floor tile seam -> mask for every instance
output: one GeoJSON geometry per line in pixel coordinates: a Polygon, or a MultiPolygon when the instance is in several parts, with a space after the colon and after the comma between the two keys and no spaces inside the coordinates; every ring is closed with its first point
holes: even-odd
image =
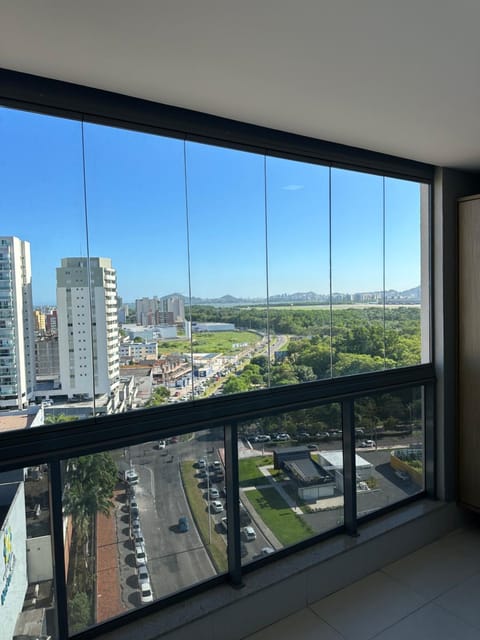
{"type": "Polygon", "coordinates": [[[454,583],[449,585],[446,589],[432,596],[425,594],[425,593],[415,589],[412,585],[404,581],[400,578],[389,573],[384,568],[378,570],[383,573],[390,578],[395,580],[401,584],[405,588],[409,589],[413,593],[418,596],[425,599],[425,604],[434,601],[435,599],[444,595],[464,582],[470,579],[475,575],[480,572],[476,570],[454,583]]]}
{"type": "Polygon", "coordinates": [[[378,637],[389,629],[391,629],[422,609],[431,604],[430,601],[415,607],[414,609],[402,616],[397,620],[391,624],[388,625],[384,628],[368,638],[364,640],[373,640],[378,637]]]}
{"type": "Polygon", "coordinates": [[[438,597],[444,594],[433,596],[427,595],[416,590],[408,583],[404,581],[400,578],[389,573],[382,568],[378,571],[391,580],[395,582],[404,589],[410,592],[414,597],[420,598],[424,601],[421,606],[428,604],[438,597]]]}
{"type": "MultiPolygon", "coordinates": [[[[431,602],[427,602],[415,606],[409,612],[402,615],[396,620],[390,624],[389,624],[380,630],[373,633],[374,634],[363,638],[363,640],[372,640],[389,629],[400,623],[402,621],[415,613],[430,603],[431,602]]],[[[346,640],[351,640],[343,635],[335,626],[328,622],[318,614],[314,610],[313,612],[322,622],[326,624],[346,640]]]]}
{"type": "Polygon", "coordinates": [[[344,640],[348,640],[337,628],[327,621],[322,617],[315,611],[312,609],[310,605],[306,605],[308,606],[306,608],[310,610],[315,616],[317,618],[324,624],[334,631],[344,640]]]}
{"type": "Polygon", "coordinates": [[[430,603],[440,608],[445,612],[471,627],[477,631],[480,631],[480,622],[476,625],[466,619],[457,613],[453,610],[448,608],[436,600],[446,594],[443,594],[430,603]]]}

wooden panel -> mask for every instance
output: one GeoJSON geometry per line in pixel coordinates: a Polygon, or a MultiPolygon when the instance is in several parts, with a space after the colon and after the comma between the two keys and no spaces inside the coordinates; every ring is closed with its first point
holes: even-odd
{"type": "Polygon", "coordinates": [[[472,199],[465,199],[459,203],[458,238],[459,272],[458,291],[459,295],[458,378],[459,420],[458,457],[459,498],[462,503],[476,509],[480,509],[480,197],[472,199]]]}

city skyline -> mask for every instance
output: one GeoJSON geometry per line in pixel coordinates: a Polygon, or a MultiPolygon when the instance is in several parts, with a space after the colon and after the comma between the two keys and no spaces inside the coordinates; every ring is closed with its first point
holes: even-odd
{"type": "Polygon", "coordinates": [[[85,185],[83,179],[82,126],[79,122],[1,108],[0,113],[0,161],[4,178],[0,203],[1,234],[30,241],[32,252],[32,284],[35,307],[55,304],[55,270],[64,256],[109,257],[118,273],[118,294],[125,300],[177,292],[185,297],[214,298],[230,295],[240,298],[266,298],[267,290],[271,296],[302,291],[354,293],[387,289],[407,290],[420,284],[420,188],[418,183],[326,167],[206,145],[178,140],[91,124],[84,124],[85,185]]]}

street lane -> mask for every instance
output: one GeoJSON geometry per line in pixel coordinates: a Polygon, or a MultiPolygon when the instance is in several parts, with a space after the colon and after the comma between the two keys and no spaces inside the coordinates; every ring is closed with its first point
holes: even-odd
{"type": "Polygon", "coordinates": [[[153,443],[147,443],[139,447],[132,447],[130,453],[140,479],[136,489],[136,495],[139,506],[141,527],[144,535],[152,587],[156,598],[164,597],[186,587],[193,585],[215,575],[214,568],[197,532],[182,485],[180,470],[180,461],[171,445],[167,451],[153,450],[153,443]],[[178,526],[179,516],[187,516],[190,530],[180,533],[178,526]]]}

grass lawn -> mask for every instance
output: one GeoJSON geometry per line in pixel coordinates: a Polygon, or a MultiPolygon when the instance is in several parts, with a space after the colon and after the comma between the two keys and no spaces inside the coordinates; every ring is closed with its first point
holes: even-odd
{"type": "Polygon", "coordinates": [[[259,484],[266,484],[270,481],[264,477],[258,467],[270,465],[273,463],[273,459],[271,455],[267,456],[260,456],[249,458],[244,458],[239,460],[239,477],[240,481],[239,483],[240,487],[251,486],[256,486],[259,484]]]}
{"type": "Polygon", "coordinates": [[[298,516],[290,509],[275,488],[267,488],[259,490],[257,489],[246,492],[247,497],[258,513],[260,517],[271,530],[281,543],[286,546],[296,543],[313,535],[313,530],[298,516]]]}
{"type": "MultiPolygon", "coordinates": [[[[240,344],[247,343],[248,345],[255,344],[261,340],[260,336],[252,332],[244,331],[226,331],[222,332],[209,332],[194,334],[192,338],[193,342],[193,353],[221,353],[227,355],[231,355],[241,351],[246,347],[233,347],[234,344],[240,344]]],[[[174,341],[159,341],[158,348],[160,353],[165,354],[176,352],[188,352],[190,349],[190,341],[186,339],[178,339],[174,341]]]]}
{"type": "Polygon", "coordinates": [[[224,539],[215,529],[213,519],[211,525],[211,545],[209,542],[209,517],[206,508],[207,504],[203,497],[204,491],[198,488],[199,480],[195,475],[196,470],[193,466],[194,460],[182,462],[181,467],[182,478],[185,491],[194,520],[201,537],[204,545],[218,573],[222,573],[227,571],[227,567],[226,544],[224,539]]]}

